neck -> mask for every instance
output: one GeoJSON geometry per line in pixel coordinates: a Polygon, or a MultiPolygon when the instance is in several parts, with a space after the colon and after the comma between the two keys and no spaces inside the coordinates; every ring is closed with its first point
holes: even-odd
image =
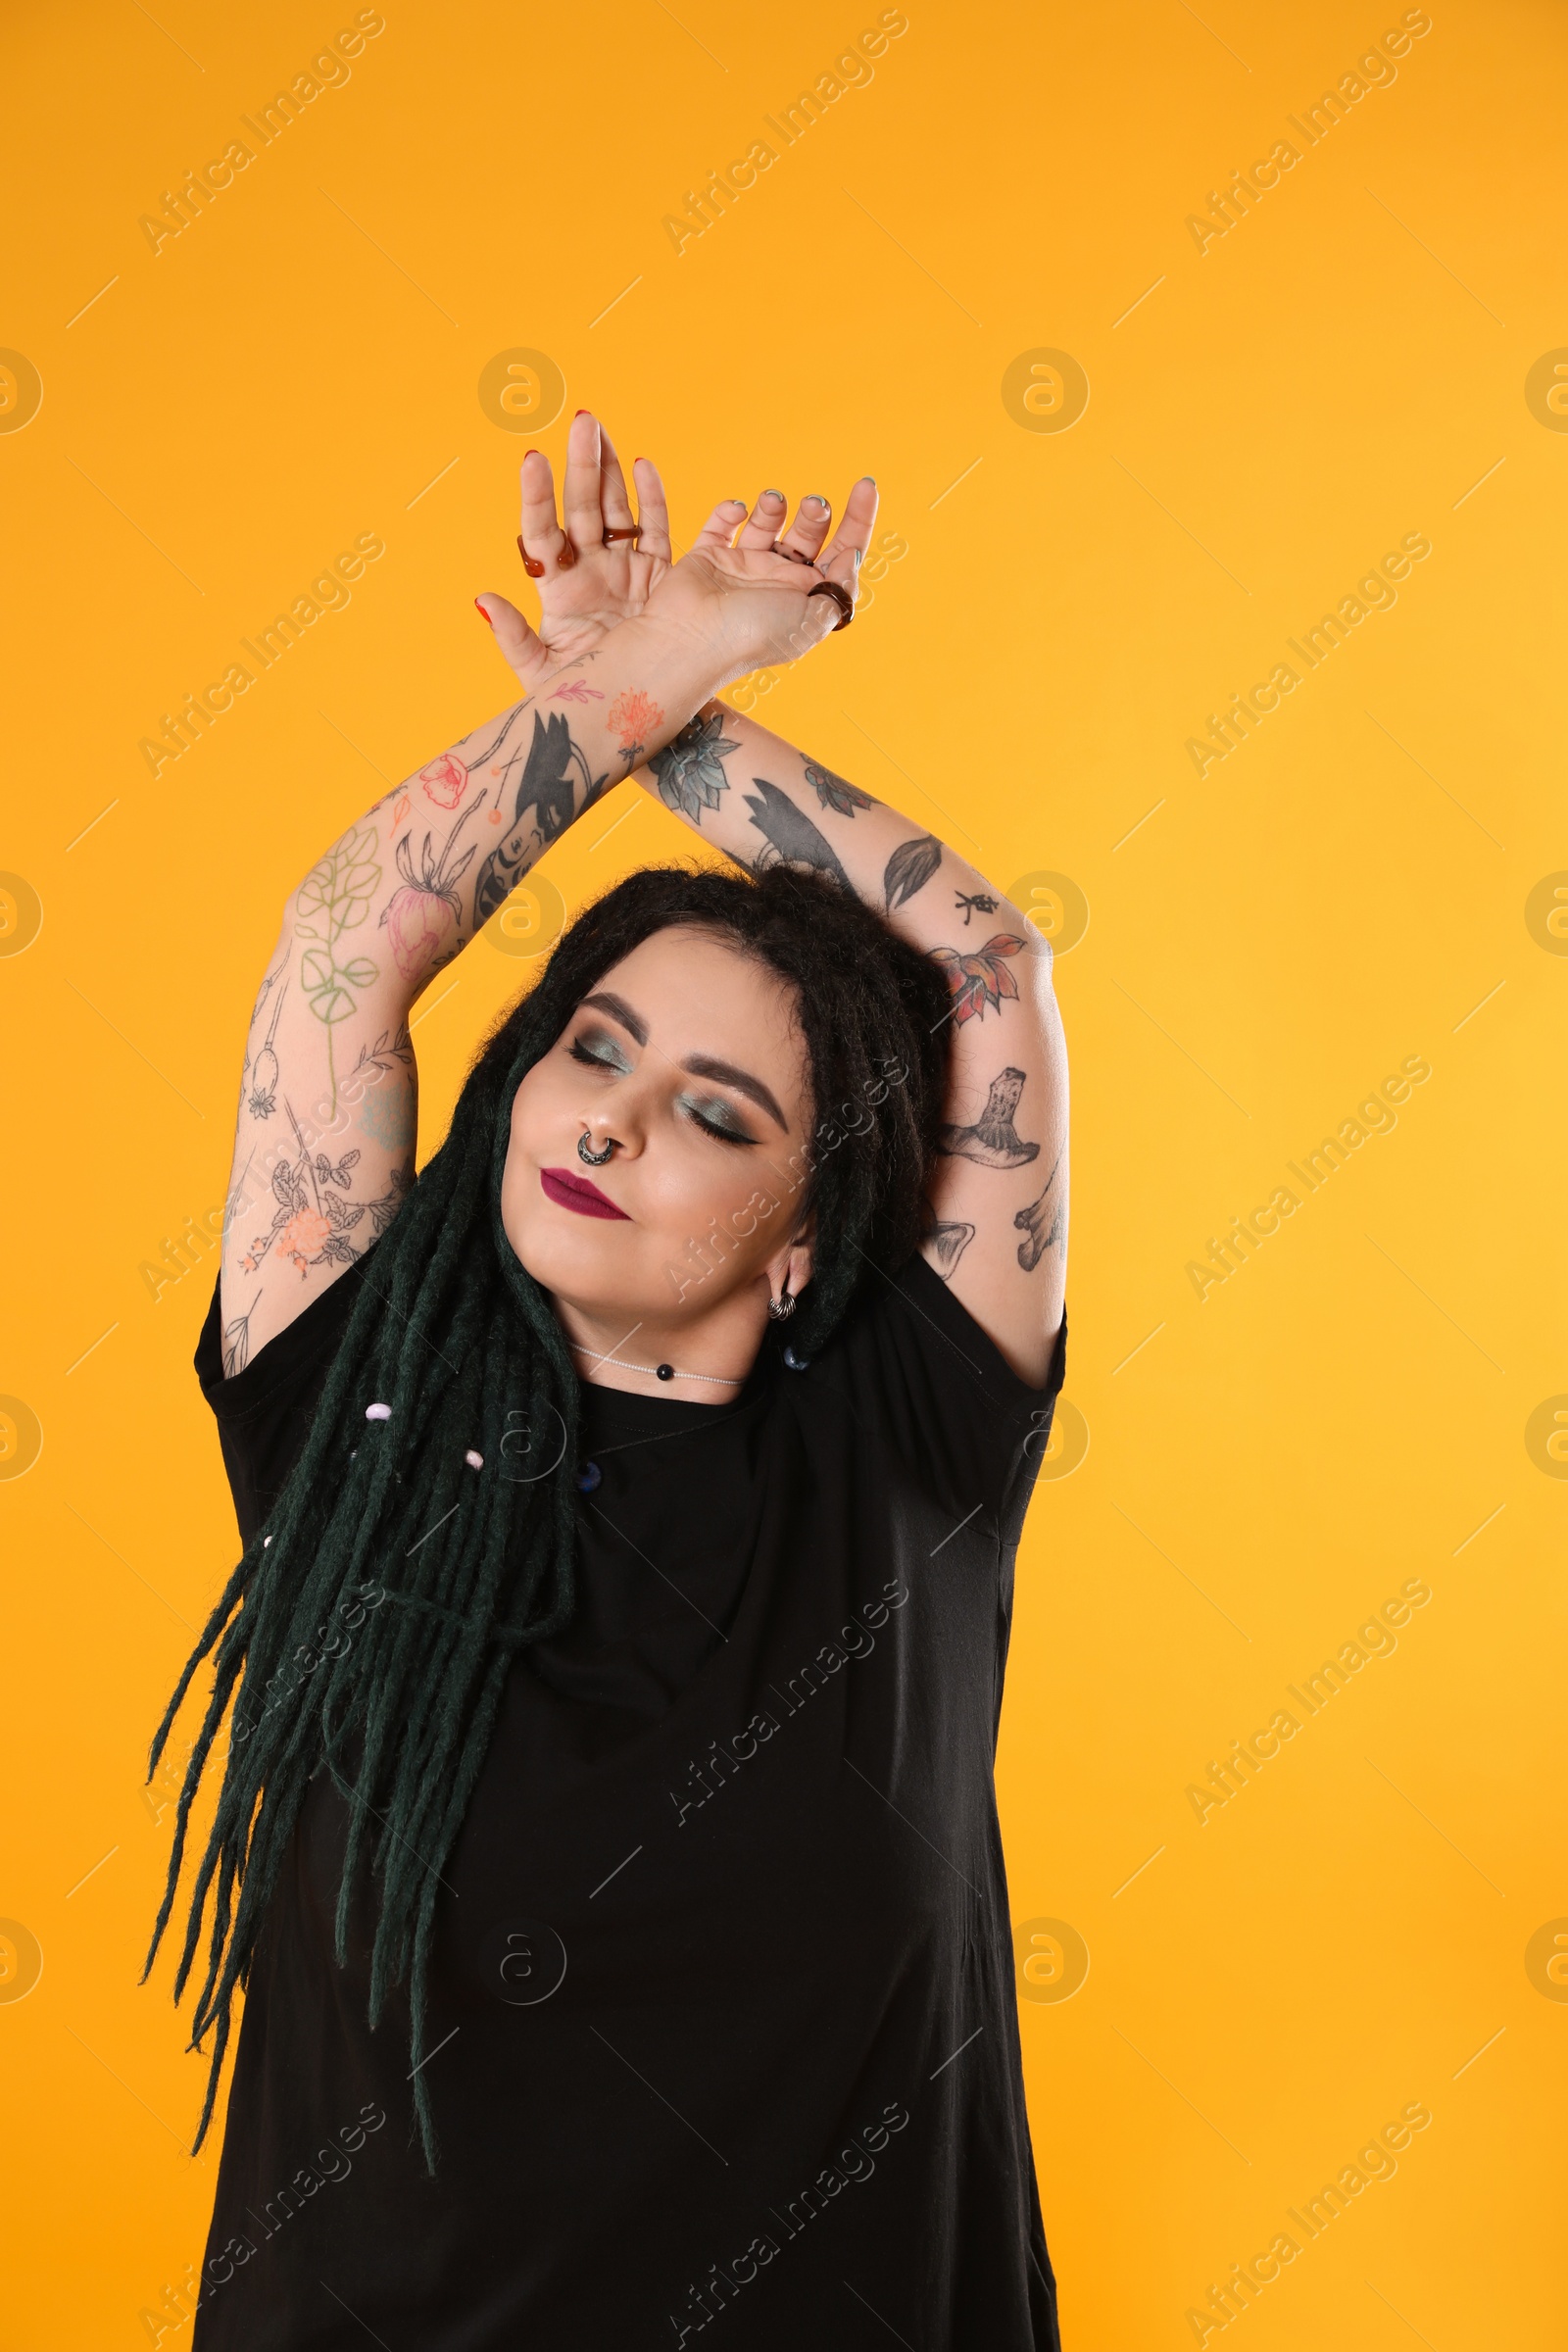
{"type": "Polygon", "coordinates": [[[765,1298],[759,1306],[742,1297],[729,1299],[718,1311],[688,1321],[580,1305],[558,1295],[551,1301],[572,1350],[573,1365],[584,1384],[692,1403],[717,1405],[736,1399],[758,1356],[766,1325],[765,1298]],[[659,1379],[656,1368],[663,1363],[673,1367],[673,1378],[659,1379]]]}

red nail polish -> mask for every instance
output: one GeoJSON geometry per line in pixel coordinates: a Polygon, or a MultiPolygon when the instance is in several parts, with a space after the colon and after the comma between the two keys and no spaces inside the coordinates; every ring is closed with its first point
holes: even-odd
{"type": "Polygon", "coordinates": [[[478,599],[474,599],[475,608],[480,613],[482,618],[484,618],[487,624],[493,628],[493,624],[488,613],[483,605],[479,603],[478,599]]]}

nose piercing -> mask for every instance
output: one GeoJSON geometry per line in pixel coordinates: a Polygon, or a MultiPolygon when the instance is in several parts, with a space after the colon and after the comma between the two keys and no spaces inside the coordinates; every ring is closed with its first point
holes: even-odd
{"type": "Polygon", "coordinates": [[[616,1139],[609,1138],[603,1151],[596,1152],[590,1149],[590,1130],[585,1130],[579,1140],[577,1148],[579,1157],[584,1163],[594,1166],[602,1166],[610,1160],[616,1147],[616,1139]]]}

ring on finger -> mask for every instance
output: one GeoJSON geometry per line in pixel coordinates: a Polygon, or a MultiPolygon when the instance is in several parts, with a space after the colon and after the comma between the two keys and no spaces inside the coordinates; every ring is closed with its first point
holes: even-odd
{"type": "MultiPolygon", "coordinates": [[[[526,574],[533,579],[544,577],[548,568],[547,563],[529,557],[522,537],[519,532],[516,542],[526,574]]],[[[577,560],[577,552],[569,537],[563,533],[563,545],[554,558],[558,570],[564,571],[573,567],[577,560]]]]}
{"type": "Polygon", "coordinates": [[[839,583],[831,580],[824,580],[808,592],[808,598],[827,594],[833,601],[841,617],[835,622],[835,631],[850,625],[854,617],[855,608],[854,598],[850,591],[839,583]]]}
{"type": "Polygon", "coordinates": [[[630,541],[635,546],[640,539],[640,525],[629,527],[607,527],[603,534],[603,544],[607,547],[618,542],[630,541]]]}
{"type": "Polygon", "coordinates": [[[810,567],[815,561],[812,557],[800,551],[785,548],[776,540],[772,544],[771,552],[785,557],[791,561],[810,567]]]}

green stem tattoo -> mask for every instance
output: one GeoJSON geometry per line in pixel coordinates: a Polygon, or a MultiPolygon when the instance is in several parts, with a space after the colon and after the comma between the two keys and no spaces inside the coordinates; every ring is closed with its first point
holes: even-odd
{"type": "Polygon", "coordinates": [[[296,896],[296,936],[316,944],[302,953],[301,980],[312,1009],[326,1027],[332,1113],[336,1115],[337,1092],[333,1039],[333,1027],[356,1010],[356,992],[371,986],[378,977],[378,964],[364,955],[339,964],[336,948],[345,931],[363,922],[383,875],[376,855],[379,843],[373,826],[354,827],[326,853],[303,882],[296,896]]]}

